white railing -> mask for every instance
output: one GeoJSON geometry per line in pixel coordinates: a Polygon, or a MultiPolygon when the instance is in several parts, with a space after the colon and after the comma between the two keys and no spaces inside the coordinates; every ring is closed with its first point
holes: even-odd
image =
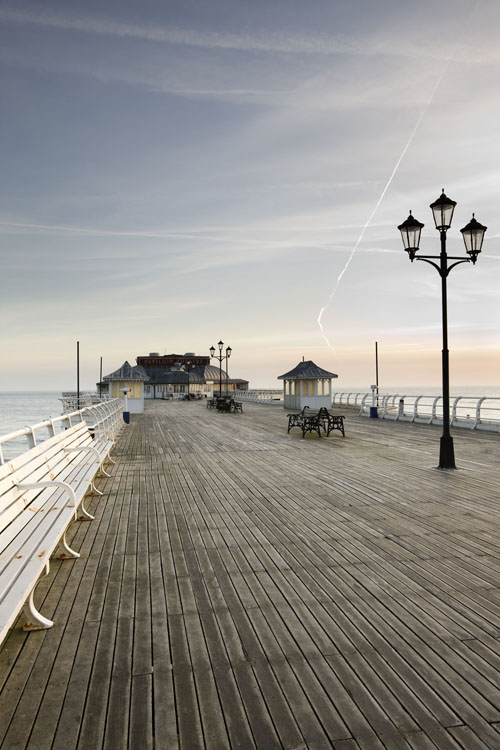
{"type": "Polygon", "coordinates": [[[237,400],[248,402],[259,403],[270,405],[283,405],[283,391],[278,389],[269,389],[257,390],[255,389],[246,391],[240,390],[231,391],[231,395],[237,400]]]}
{"type": "Polygon", "coordinates": [[[59,399],[62,403],[63,413],[68,413],[71,411],[75,411],[91,405],[97,404],[105,400],[110,400],[110,396],[106,394],[99,395],[98,393],[92,392],[80,392],[79,397],[76,392],[63,392],[61,398],[59,399]]]}
{"type": "MultiPolygon", "coordinates": [[[[431,424],[443,424],[442,395],[411,395],[403,394],[378,394],[378,417],[402,421],[431,424]]],[[[500,397],[480,396],[464,396],[460,395],[450,397],[450,422],[452,426],[473,429],[480,429],[500,432],[500,397]]],[[[343,406],[355,408],[360,408],[360,416],[369,416],[372,403],[372,393],[341,392],[333,394],[333,406],[343,406]]]]}
{"type": "Polygon", "coordinates": [[[123,425],[122,413],[123,409],[123,401],[119,399],[112,399],[82,409],[51,418],[35,425],[31,425],[0,437],[0,466],[8,460],[34,447],[40,442],[49,438],[81,421],[86,421],[95,438],[100,439],[104,438],[114,440],[123,425]]]}

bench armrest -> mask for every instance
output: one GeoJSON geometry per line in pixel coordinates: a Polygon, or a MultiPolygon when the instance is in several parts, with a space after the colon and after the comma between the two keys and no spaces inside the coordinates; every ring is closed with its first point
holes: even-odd
{"type": "Polygon", "coordinates": [[[74,490],[68,483],[61,481],[51,480],[49,481],[43,481],[31,483],[15,483],[15,486],[22,490],[34,489],[52,487],[59,487],[65,491],[69,496],[75,510],[78,506],[78,504],[74,490]]]}
{"type": "Polygon", "coordinates": [[[76,447],[72,447],[68,448],[68,447],[63,448],[64,452],[79,452],[81,451],[92,452],[96,455],[99,466],[101,462],[101,459],[98,451],[95,447],[89,446],[80,446],[76,447]]]}

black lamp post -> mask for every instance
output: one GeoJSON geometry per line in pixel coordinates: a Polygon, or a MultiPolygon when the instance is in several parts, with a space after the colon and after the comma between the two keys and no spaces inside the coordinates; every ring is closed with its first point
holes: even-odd
{"type": "Polygon", "coordinates": [[[225,351],[225,354],[221,354],[225,343],[219,340],[218,345],[219,354],[217,356],[215,353],[215,347],[212,346],[209,351],[210,351],[211,358],[216,358],[219,362],[219,396],[222,397],[222,362],[225,358],[227,364],[228,359],[231,355],[232,349],[228,346],[225,351]]]}
{"type": "Polygon", "coordinates": [[[414,218],[411,213],[406,221],[398,226],[402,236],[404,248],[408,253],[411,262],[416,259],[424,261],[434,267],[441,276],[442,296],[442,336],[443,340],[442,357],[443,430],[440,445],[439,469],[456,469],[455,463],[453,439],[450,433],[449,370],[448,332],[447,317],[447,277],[452,268],[462,263],[476,263],[477,257],[481,250],[485,232],[487,228],[476,221],[473,214],[471,221],[461,230],[464,240],[466,251],[470,257],[463,257],[448,256],[446,250],[446,243],[447,231],[450,227],[456,202],[450,199],[445,195],[443,190],[442,194],[435,202],[430,205],[433,213],[436,229],[440,232],[441,251],[439,256],[430,256],[418,255],[421,231],[424,225],[414,218]],[[449,260],[456,261],[448,265],[449,260]]]}
{"type": "Polygon", "coordinates": [[[185,368],[187,372],[188,377],[187,384],[187,397],[189,401],[190,395],[190,378],[191,362],[189,359],[185,364],[185,368]]]}
{"type": "Polygon", "coordinates": [[[229,376],[228,371],[228,359],[230,358],[232,350],[229,346],[226,349],[226,396],[228,393],[228,380],[229,376]]]}

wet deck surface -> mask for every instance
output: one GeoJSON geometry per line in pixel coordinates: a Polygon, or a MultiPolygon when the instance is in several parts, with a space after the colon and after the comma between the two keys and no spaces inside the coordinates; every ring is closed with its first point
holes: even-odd
{"type": "Polygon", "coordinates": [[[219,414],[198,403],[155,403],[141,416],[134,417],[115,450],[112,477],[98,484],[105,495],[88,503],[97,520],[75,523],[68,538],[82,559],[54,563],[34,595],[43,614],[56,620],[53,630],[25,635],[18,622],[0,651],[0,739],[2,748],[112,748],[187,748],[333,748],[352,749],[500,748],[500,503],[499,496],[500,436],[455,431],[455,448],[459,472],[437,472],[439,428],[347,417],[345,439],[336,431],[327,439],[286,433],[286,416],[280,407],[245,405],[243,414],[219,414]]]}

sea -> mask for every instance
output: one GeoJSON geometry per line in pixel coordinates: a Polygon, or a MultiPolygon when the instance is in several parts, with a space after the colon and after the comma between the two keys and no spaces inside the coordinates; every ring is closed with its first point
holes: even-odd
{"type": "MultiPolygon", "coordinates": [[[[29,425],[38,424],[52,417],[56,417],[62,414],[61,391],[38,391],[22,392],[0,392],[0,437],[24,428],[29,425]]],[[[27,450],[27,438],[20,438],[2,445],[2,452],[5,460],[9,460],[27,450]]]]}
{"type": "Polygon", "coordinates": [[[61,391],[40,391],[22,392],[0,392],[0,435],[4,435],[18,430],[30,425],[39,423],[62,414],[61,391]]]}

